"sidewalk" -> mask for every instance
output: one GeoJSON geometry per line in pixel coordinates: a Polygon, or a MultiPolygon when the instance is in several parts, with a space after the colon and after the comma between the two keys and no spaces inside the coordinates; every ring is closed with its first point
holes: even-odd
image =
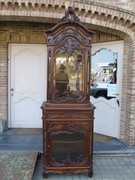
{"type": "MultiPolygon", "coordinates": [[[[92,178],[88,178],[88,173],[69,175],[70,176],[55,174],[49,174],[48,176],[48,180],[91,180],[89,179],[94,180],[135,180],[135,154],[129,154],[124,155],[120,154],[122,155],[94,155],[94,163],[93,172],[94,174],[92,178]]],[[[37,161],[37,165],[36,165],[32,180],[43,180],[42,173],[42,157],[43,156],[39,157],[37,161]]]]}

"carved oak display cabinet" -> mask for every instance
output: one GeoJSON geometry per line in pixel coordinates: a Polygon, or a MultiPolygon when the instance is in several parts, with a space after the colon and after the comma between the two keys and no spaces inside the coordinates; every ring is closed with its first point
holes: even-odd
{"type": "Polygon", "coordinates": [[[43,102],[41,109],[42,109],[43,129],[43,176],[47,177],[49,172],[54,173],[61,173],[68,174],[75,173],[84,172],[88,171],[88,176],[92,178],[93,172],[93,128],[94,110],[94,106],[90,102],[90,87],[91,53],[91,39],[93,32],[84,27],[72,9],[69,9],[65,14],[61,21],[52,29],[46,32],[47,37],[48,57],[48,73],[47,94],[47,102],[43,102]]]}

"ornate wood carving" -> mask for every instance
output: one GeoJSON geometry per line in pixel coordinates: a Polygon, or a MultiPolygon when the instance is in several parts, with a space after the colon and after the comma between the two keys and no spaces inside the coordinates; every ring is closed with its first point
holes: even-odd
{"type": "Polygon", "coordinates": [[[79,167],[88,166],[88,158],[86,157],[82,157],[81,154],[78,158],[77,162],[73,162],[71,159],[70,154],[69,152],[66,158],[66,159],[63,160],[63,163],[59,163],[52,157],[50,157],[50,166],[54,166],[59,167],[63,166],[64,167],[79,167]]]}
{"type": "Polygon", "coordinates": [[[44,168],[43,171],[43,178],[48,178],[48,172],[46,168],[44,168]]]}
{"type": "Polygon", "coordinates": [[[56,173],[61,173],[68,174],[80,172],[84,172],[88,171],[90,176],[92,176],[93,154],[93,116],[94,106],[91,104],[89,99],[90,95],[90,75],[91,37],[93,32],[84,27],[77,16],[74,13],[73,9],[69,9],[65,14],[61,21],[55,27],[50,30],[46,31],[47,38],[48,52],[48,74],[47,81],[48,79],[47,90],[47,102],[44,102],[42,106],[43,116],[42,115],[43,123],[43,170],[44,168],[43,176],[46,178],[49,172],[56,173]]]}
{"type": "Polygon", "coordinates": [[[53,96],[51,100],[49,100],[49,102],[60,103],[65,103],[66,102],[67,103],[69,102],[72,103],[70,102],[74,103],[78,103],[76,102],[81,103],[85,101],[85,98],[83,94],[78,97],[74,97],[72,94],[72,90],[71,92],[69,87],[62,95],[64,96],[60,97],[59,95],[59,93],[57,90],[56,92],[53,96]]]}
{"type": "Polygon", "coordinates": [[[90,38],[86,38],[83,33],[84,32],[80,32],[77,28],[74,27],[70,28],[72,27],[66,28],[67,27],[63,28],[61,32],[55,33],[57,34],[53,37],[49,36],[47,39],[48,45],[54,45],[60,43],[65,37],[69,37],[68,38],[70,37],[68,36],[73,37],[81,43],[81,44],[90,46],[91,42],[91,38],[89,37],[90,38]]]}
{"type": "MultiPolygon", "coordinates": [[[[77,38],[81,43],[86,44],[87,40],[81,33],[78,33],[80,32],[76,29],[74,33],[75,34],[75,38],[76,36],[77,38]]],[[[88,43],[89,45],[89,40],[88,43]]]]}
{"type": "Polygon", "coordinates": [[[93,167],[90,167],[88,175],[89,178],[92,178],[93,174],[93,167]]]}
{"type": "Polygon", "coordinates": [[[54,134],[58,134],[62,132],[62,133],[64,132],[69,134],[73,133],[77,133],[80,132],[86,135],[87,133],[88,126],[88,122],[60,122],[62,123],[50,121],[48,122],[47,123],[47,132],[51,134],[51,135],[54,134]]]}
{"type": "Polygon", "coordinates": [[[68,57],[72,56],[72,53],[77,49],[82,51],[80,44],[73,38],[71,37],[69,37],[65,39],[59,46],[60,47],[56,49],[55,52],[55,56],[56,58],[56,54],[60,51],[62,55],[63,54],[66,52],[68,53],[68,57]]]}
{"type": "Polygon", "coordinates": [[[81,25],[82,25],[81,21],[80,20],[75,14],[72,8],[68,8],[70,9],[65,13],[65,16],[60,20],[60,24],[61,22],[62,24],[65,23],[77,23],[81,25]]]}

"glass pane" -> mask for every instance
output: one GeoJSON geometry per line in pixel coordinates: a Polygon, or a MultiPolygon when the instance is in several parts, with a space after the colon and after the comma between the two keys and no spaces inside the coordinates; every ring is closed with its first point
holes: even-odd
{"type": "Polygon", "coordinates": [[[62,99],[68,96],[69,100],[70,98],[71,97],[76,98],[76,99],[81,97],[84,93],[84,64],[82,56],[80,51],[79,50],[75,50],[72,54],[72,56],[68,57],[68,53],[66,52],[62,53],[61,51],[56,54],[56,60],[54,68],[54,75],[55,79],[54,83],[55,89],[55,96],[62,99]]]}
{"type": "Polygon", "coordinates": [[[59,133],[59,134],[51,136],[52,142],[52,150],[51,148],[52,154],[52,158],[54,158],[56,162],[61,163],[68,157],[68,154],[70,157],[72,162],[77,162],[79,157],[81,156],[84,157],[86,156],[86,138],[84,138],[84,134],[82,133],[69,134],[67,133],[59,133]]]}
{"type": "Polygon", "coordinates": [[[94,96],[95,98],[100,97],[104,97],[107,99],[109,99],[113,97],[116,97],[116,92],[117,74],[117,53],[113,53],[113,52],[107,49],[101,49],[101,50],[96,53],[97,54],[92,55],[91,68],[91,96],[94,96]],[[112,94],[111,92],[112,90],[112,94]]]}

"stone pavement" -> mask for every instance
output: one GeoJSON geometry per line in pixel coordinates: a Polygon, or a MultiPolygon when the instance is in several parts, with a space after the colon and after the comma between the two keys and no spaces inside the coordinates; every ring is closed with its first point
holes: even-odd
{"type": "MultiPolygon", "coordinates": [[[[89,180],[87,179],[96,180],[135,180],[135,154],[113,154],[103,155],[94,155],[94,165],[93,170],[94,174],[92,178],[88,178],[88,173],[69,175],[50,174],[49,173],[48,180],[89,180]]],[[[32,180],[43,180],[42,173],[42,156],[40,156],[37,161],[37,165],[36,165],[32,180]]]]}

